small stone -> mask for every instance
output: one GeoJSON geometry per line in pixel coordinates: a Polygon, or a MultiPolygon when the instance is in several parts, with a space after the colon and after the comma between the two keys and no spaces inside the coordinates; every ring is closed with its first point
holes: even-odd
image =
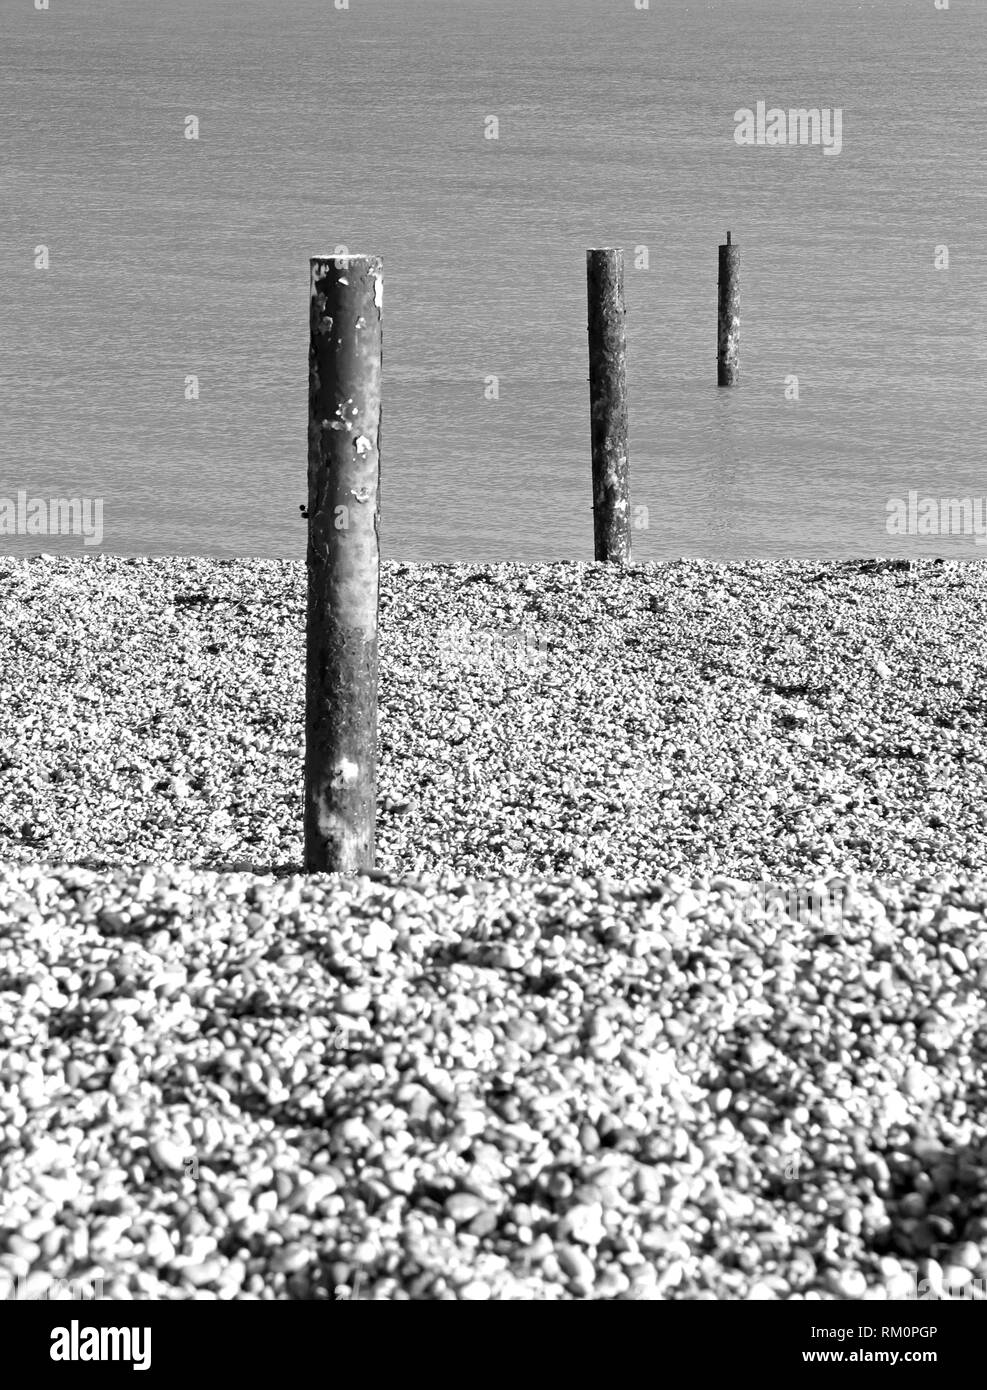
{"type": "Polygon", "coordinates": [[[28,1241],[39,1241],[52,1230],[53,1224],[51,1219],[44,1217],[37,1217],[27,1222],[21,1223],[19,1235],[28,1241]]]}
{"type": "Polygon", "coordinates": [[[594,1247],[606,1238],[607,1232],[602,1220],[603,1208],[599,1202],[583,1204],[577,1204],[567,1211],[558,1226],[559,1234],[567,1236],[583,1245],[594,1247]]]}
{"type": "Polygon", "coordinates": [[[223,1266],[221,1259],[212,1258],[196,1264],[188,1265],[181,1269],[180,1274],[181,1278],[195,1287],[203,1287],[216,1283],[222,1274],[223,1266]]]}
{"type": "Polygon", "coordinates": [[[971,1271],[977,1270],[983,1258],[979,1247],[974,1241],[964,1241],[954,1246],[950,1253],[950,1263],[952,1267],[958,1266],[971,1271]]]}
{"type": "Polygon", "coordinates": [[[12,1234],[7,1239],[7,1251],[32,1265],[40,1259],[41,1253],[40,1247],[35,1241],[27,1239],[22,1234],[12,1234]]]}
{"type": "Polygon", "coordinates": [[[304,1246],[299,1243],[291,1243],[276,1250],[271,1259],[271,1267],[275,1272],[292,1273],[299,1271],[307,1266],[311,1261],[312,1256],[310,1251],[304,1246]]]}
{"type": "Polygon", "coordinates": [[[902,1083],[902,1089],[906,1095],[913,1099],[920,1100],[925,1099],[933,1088],[931,1081],[925,1069],[913,1064],[906,1069],[902,1083]]]}
{"type": "Polygon", "coordinates": [[[839,1131],[843,1130],[850,1120],[845,1107],[833,1100],[823,1099],[817,1105],[817,1111],[821,1125],[828,1129],[839,1131]]]}
{"type": "Polygon", "coordinates": [[[662,1177],[652,1165],[643,1164],[638,1167],[636,1174],[636,1192],[639,1201],[650,1204],[654,1204],[660,1201],[662,1189],[662,1177]]]}
{"type": "Polygon", "coordinates": [[[562,1244],[555,1247],[555,1253],[559,1266],[564,1273],[568,1275],[575,1289],[586,1297],[592,1293],[595,1281],[595,1268],[591,1259],[580,1248],[569,1245],[562,1244]]]}
{"type": "Polygon", "coordinates": [[[881,1155],[876,1155],[869,1159],[865,1166],[865,1170],[879,1189],[889,1185],[891,1181],[891,1173],[886,1161],[881,1155]]]}
{"type": "Polygon", "coordinates": [[[842,1223],[844,1231],[851,1236],[856,1237],[860,1235],[863,1225],[863,1215],[859,1207],[850,1207],[843,1213],[842,1223]]]}
{"type": "Polygon", "coordinates": [[[451,1195],[445,1202],[446,1213],[459,1225],[472,1221],[479,1214],[487,1209],[487,1203],[480,1197],[474,1194],[462,1192],[451,1195]]]}
{"type": "Polygon", "coordinates": [[[688,889],[679,894],[675,901],[674,908],[676,915],[683,918],[701,917],[704,913],[705,909],[694,893],[688,889]]]}
{"type": "Polygon", "coordinates": [[[840,1298],[851,1300],[858,1300],[862,1299],[867,1288],[867,1281],[862,1271],[852,1268],[827,1271],[826,1284],[830,1291],[840,1298]]]}
{"type": "Polygon", "coordinates": [[[173,1242],[164,1229],[157,1225],[153,1225],[150,1229],[144,1244],[145,1251],[152,1264],[158,1266],[171,1263],[175,1256],[175,1250],[173,1242]]]}
{"type": "Polygon", "coordinates": [[[375,1137],[363,1120],[356,1115],[343,1121],[339,1126],[337,1132],[341,1141],[346,1145],[358,1148],[366,1148],[375,1142],[375,1137]]]}
{"type": "Polygon", "coordinates": [[[47,1268],[61,1249],[65,1233],[57,1229],[52,1229],[45,1234],[40,1242],[42,1254],[42,1264],[47,1268]]]}
{"type": "Polygon", "coordinates": [[[217,1245],[216,1235],[201,1234],[186,1240],[187,1259],[189,1264],[194,1265],[200,1264],[215,1257],[217,1245]]]}
{"type": "Polygon", "coordinates": [[[746,1221],[753,1215],[755,1208],[754,1201],[747,1193],[734,1191],[724,1191],[720,1197],[720,1205],[721,1209],[731,1221],[746,1221]]]}
{"type": "Polygon", "coordinates": [[[579,1140],[582,1150],[587,1153],[594,1153],[600,1148],[600,1137],[597,1129],[586,1121],[579,1129],[579,1140]]]}
{"type": "Polygon", "coordinates": [[[417,1184],[416,1170],[413,1166],[407,1165],[401,1168],[388,1171],[386,1177],[387,1184],[393,1192],[409,1195],[414,1191],[417,1184]]]}
{"type": "Polygon", "coordinates": [[[661,1274],[658,1281],[658,1287],[663,1293],[666,1289],[678,1287],[682,1283],[685,1272],[684,1266],[681,1260],[675,1260],[670,1263],[661,1274]]]}
{"type": "Polygon", "coordinates": [[[744,1050],[745,1059],[750,1066],[756,1070],[762,1068],[773,1055],[774,1049],[768,1042],[761,1040],[754,1040],[747,1045],[744,1050]]]}
{"type": "Polygon", "coordinates": [[[916,1283],[913,1275],[902,1269],[896,1274],[887,1276],[886,1288],[888,1299],[894,1301],[910,1301],[916,1298],[916,1283]]]}
{"type": "Polygon", "coordinates": [[[336,1006],[338,1011],[351,1016],[363,1016],[367,1014],[371,1005],[371,995],[369,990],[353,990],[342,993],[337,1001],[336,1006]]]}
{"type": "Polygon", "coordinates": [[[551,1197],[557,1200],[564,1200],[569,1198],[573,1191],[573,1183],[569,1174],[563,1171],[556,1171],[549,1176],[546,1186],[546,1190],[551,1197]]]}
{"type": "Polygon", "coordinates": [[[473,1280],[460,1289],[459,1294],[461,1300],[470,1301],[488,1301],[491,1297],[491,1290],[489,1285],[482,1280],[473,1280]]]}
{"type": "Polygon", "coordinates": [[[595,1289],[596,1296],[600,1299],[618,1298],[627,1291],[630,1286],[628,1278],[622,1270],[612,1265],[608,1265],[596,1276],[595,1289]]]}
{"type": "Polygon", "coordinates": [[[289,1204],[291,1210],[301,1209],[310,1213],[323,1201],[338,1191],[340,1184],[335,1175],[327,1172],[319,1174],[303,1183],[297,1188],[289,1204]]]}
{"type": "Polygon", "coordinates": [[[512,1021],[505,1026],[506,1036],[530,1053],[539,1053],[544,1049],[546,1036],[545,1029],[532,1020],[523,1017],[512,1021]]]}
{"type": "Polygon", "coordinates": [[[230,1292],[240,1287],[247,1273],[246,1266],[243,1261],[235,1258],[230,1260],[222,1270],[218,1282],[218,1286],[225,1296],[230,1296],[230,1292]]]}
{"type": "Polygon", "coordinates": [[[163,1138],[151,1142],[148,1147],[148,1151],[152,1159],[159,1168],[166,1172],[182,1173],[184,1166],[184,1155],[181,1149],[170,1140],[163,1138]]]}
{"type": "Polygon", "coordinates": [[[498,1216],[492,1209],[487,1209],[478,1213],[469,1224],[467,1229],[471,1235],[482,1237],[492,1234],[498,1227],[498,1216]]]}
{"type": "Polygon", "coordinates": [[[925,1198],[919,1192],[911,1192],[904,1195],[899,1204],[899,1208],[901,1215],[907,1218],[920,1218],[925,1215],[927,1207],[925,1198]]]}
{"type": "Polygon", "coordinates": [[[962,950],[956,947],[947,944],[943,949],[943,953],[949,960],[954,967],[961,975],[966,976],[969,971],[969,964],[966,956],[962,950]]]}

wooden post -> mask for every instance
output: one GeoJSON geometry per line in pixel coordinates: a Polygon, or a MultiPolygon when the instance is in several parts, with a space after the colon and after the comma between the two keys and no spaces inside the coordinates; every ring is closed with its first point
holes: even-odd
{"type": "Polygon", "coordinates": [[[733,386],[739,383],[740,319],[740,270],[739,249],[733,242],[728,230],[726,244],[719,245],[718,304],[718,334],[717,373],[719,386],[733,386]]]}
{"type": "Polygon", "coordinates": [[[631,557],[627,423],[625,317],[622,249],[592,249],[587,251],[588,314],[594,538],[595,560],[629,562],[631,557]]]}
{"type": "Polygon", "coordinates": [[[377,255],[311,258],[309,378],[306,728],[304,850],[306,871],[356,872],[372,868],[375,860],[379,554],[379,468],[382,342],[382,261],[377,255]]]}

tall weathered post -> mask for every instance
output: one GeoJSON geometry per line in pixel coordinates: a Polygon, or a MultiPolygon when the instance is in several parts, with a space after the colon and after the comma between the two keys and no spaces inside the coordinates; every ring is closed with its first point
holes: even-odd
{"type": "Polygon", "coordinates": [[[733,242],[728,230],[726,244],[719,245],[718,282],[718,332],[717,373],[719,386],[732,386],[738,384],[740,365],[740,266],[739,249],[733,242]]]}
{"type": "Polygon", "coordinates": [[[591,249],[587,251],[588,316],[594,539],[595,560],[630,562],[631,552],[627,426],[625,319],[623,249],[591,249]]]}
{"type": "Polygon", "coordinates": [[[379,490],[382,344],[382,262],[379,256],[348,256],[311,259],[309,377],[306,720],[304,852],[306,871],[356,872],[375,866],[379,554],[379,490]]]}

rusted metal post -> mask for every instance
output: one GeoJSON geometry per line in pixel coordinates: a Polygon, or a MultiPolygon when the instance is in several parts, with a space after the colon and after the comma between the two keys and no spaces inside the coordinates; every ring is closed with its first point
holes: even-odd
{"type": "Polygon", "coordinates": [[[738,384],[740,365],[740,268],[739,249],[733,242],[728,230],[726,244],[719,245],[718,286],[718,334],[717,373],[719,386],[732,386],[738,384]]]}
{"type": "Polygon", "coordinates": [[[375,860],[379,554],[379,484],[382,341],[382,261],[377,255],[311,258],[309,376],[306,726],[304,852],[306,871],[354,872],[372,868],[375,860]]]}
{"type": "Polygon", "coordinates": [[[588,315],[594,537],[595,560],[629,562],[631,558],[627,424],[625,323],[623,249],[589,249],[587,253],[588,315]]]}

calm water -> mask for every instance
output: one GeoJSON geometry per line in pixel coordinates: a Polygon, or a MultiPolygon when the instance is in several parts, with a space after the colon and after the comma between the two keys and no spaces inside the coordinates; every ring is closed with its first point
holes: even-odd
{"type": "MultiPolygon", "coordinates": [[[[635,532],[635,558],[987,553],[969,537],[891,540],[885,530],[888,497],[987,494],[987,179],[983,173],[987,4],[935,11],[931,0],[655,0],[647,13],[625,0],[355,0],[341,13],[327,0],[73,0],[36,13],[26,0],[0,0],[0,256],[2,260],[0,495],[102,497],[106,551],[304,555],[309,256],[340,245],[385,257],[383,535],[391,559],[592,559],[584,250],[593,245],[625,246],[632,501],[649,507],[650,528],[635,532]],[[767,105],[843,108],[843,150],[738,147],[734,110],[767,105]],[[730,227],[743,253],[742,387],[715,387],[716,247],[730,227]],[[184,401],[185,375],[200,377],[200,400],[184,401]],[[484,377],[500,377],[500,400],[484,400],[484,377]],[[486,115],[499,116],[500,140],[482,138],[486,115]],[[36,245],[50,246],[51,269],[34,269],[36,245]],[[182,137],[186,115],[199,117],[200,140],[182,137]],[[938,244],[949,246],[949,272],[933,268],[938,244]],[[798,375],[800,401],[785,400],[787,375],[798,375]],[[651,269],[633,269],[637,246],[647,246],[651,269]]],[[[5,539],[3,551],[84,550],[80,539],[5,539]]]]}

